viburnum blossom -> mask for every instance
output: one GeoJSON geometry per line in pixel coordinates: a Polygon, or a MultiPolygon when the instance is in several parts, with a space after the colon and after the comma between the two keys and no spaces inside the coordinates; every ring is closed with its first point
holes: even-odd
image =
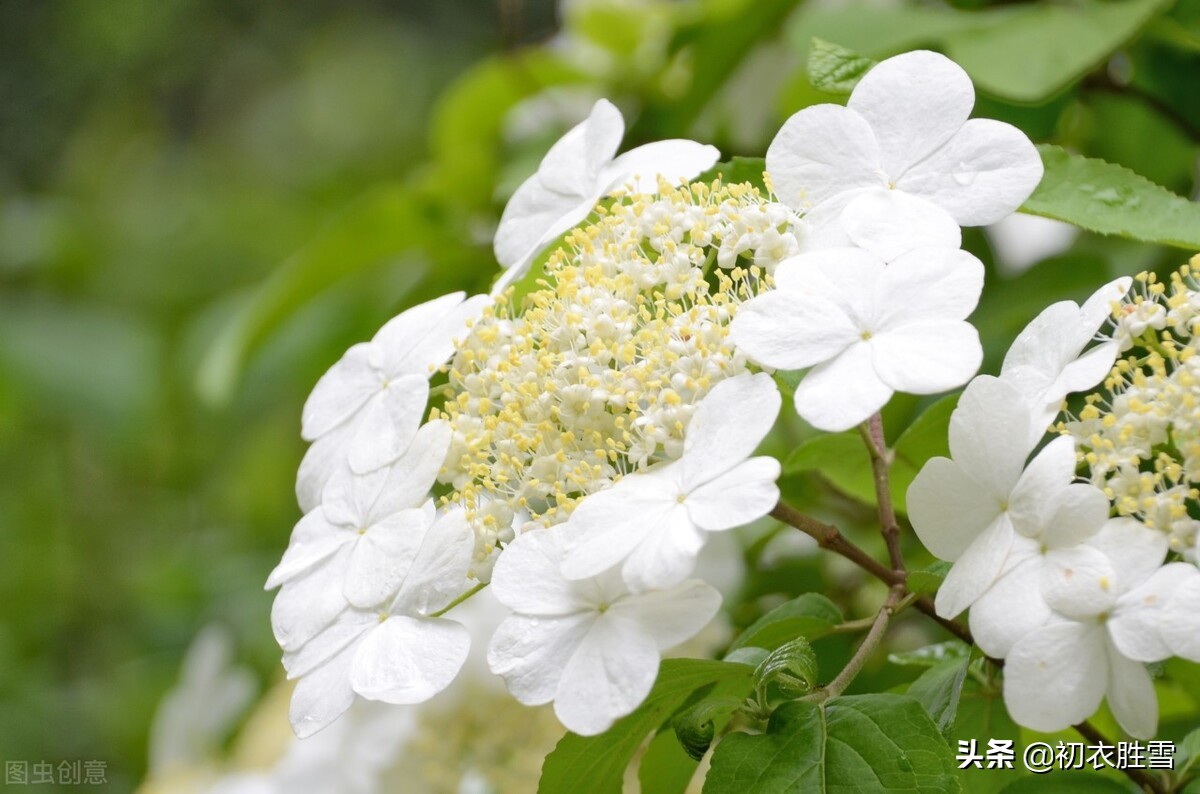
{"type": "Polygon", "coordinates": [[[952,618],[977,601],[1000,578],[1019,535],[1035,540],[1049,550],[1069,547],[1097,531],[1108,510],[1103,494],[1091,486],[1074,483],[1074,448],[1068,438],[1047,446],[1026,466],[1033,445],[1028,442],[1031,411],[1019,393],[1010,384],[990,376],[979,376],[966,388],[950,420],[949,435],[950,458],[936,457],[927,462],[908,489],[907,503],[913,528],[924,545],[937,557],[955,562],[935,597],[937,612],[952,618]]]}
{"type": "Polygon", "coordinates": [[[699,403],[688,427],[680,459],[626,476],[611,487],[586,497],[574,510],[564,530],[568,545],[561,568],[568,579],[587,579],[619,565],[626,584],[638,592],[677,585],[690,575],[708,533],[727,530],[750,523],[768,513],[778,501],[779,462],[771,457],[750,457],[774,424],[782,400],[770,376],[744,374],[717,384],[699,403]]]}
{"type": "Polygon", "coordinates": [[[807,107],[787,120],[767,150],[766,167],[774,190],[783,202],[808,214],[826,245],[845,245],[854,229],[883,223],[923,241],[947,226],[947,218],[957,225],[972,226],[994,223],[1018,208],[1038,185],[1044,169],[1037,151],[1022,131],[1000,121],[968,118],[974,104],[974,90],[967,74],[950,60],[934,52],[918,51],[892,57],[872,68],[856,86],[845,106],[824,104],[807,107]]]}
{"type": "Polygon", "coordinates": [[[1085,350],[1111,316],[1113,308],[1129,290],[1133,279],[1122,277],[1101,287],[1081,306],[1071,301],[1058,302],[1046,308],[1025,327],[1010,347],[1002,366],[1000,377],[1018,388],[1035,412],[1031,428],[1031,439],[1041,438],[1061,408],[1063,399],[1069,394],[1092,388],[1102,381],[1112,367],[1118,352],[1118,342],[1108,338],[1085,350]]]}
{"type": "Polygon", "coordinates": [[[1145,607],[1168,598],[1173,577],[1161,566],[1167,550],[1166,538],[1130,519],[1117,518],[1107,523],[1097,536],[1081,547],[1079,564],[1063,568],[1043,582],[1042,591],[1055,614],[1049,622],[1016,642],[1006,659],[1004,695],[1007,708],[1018,723],[1045,732],[1060,730],[1090,717],[1106,694],[1115,718],[1127,732],[1140,739],[1154,736],[1157,720],[1157,700],[1151,680],[1141,661],[1159,661],[1172,653],[1157,637],[1156,612],[1145,607]]]}
{"type": "Polygon", "coordinates": [[[485,581],[498,549],[529,521],[547,527],[565,521],[581,498],[606,488],[621,477],[682,455],[686,430],[700,400],[718,383],[747,371],[746,357],[728,341],[729,323],[743,301],[768,288],[768,274],[795,249],[798,218],[746,185],[672,187],[659,196],[625,196],[606,209],[597,223],[572,232],[547,261],[545,281],[517,307],[501,302],[484,312],[450,362],[447,395],[438,414],[452,424],[455,436],[441,479],[454,489],[444,500],[464,505],[479,537],[473,574],[485,581]]]}
{"type": "Polygon", "coordinates": [[[406,529],[412,537],[398,562],[397,593],[383,608],[363,609],[348,605],[312,638],[283,655],[289,679],[299,679],[292,697],[290,716],[296,734],[303,737],[318,731],[342,714],[357,696],[397,704],[422,702],[446,687],[465,661],[470,642],[468,630],[456,622],[436,615],[469,588],[467,576],[475,539],[461,509],[453,508],[425,527],[406,529]]]}
{"type": "Polygon", "coordinates": [[[572,129],[551,147],[535,173],[518,188],[506,206],[494,239],[496,260],[508,270],[496,287],[498,292],[525,272],[533,258],[549,243],[584,220],[603,196],[620,187],[641,194],[657,192],[659,176],[671,183],[691,179],[713,165],[720,155],[716,148],[688,140],[665,140],[644,145],[614,157],[624,135],[624,121],[618,109],[604,98],[595,103],[588,118],[572,129]]]}
{"type": "Polygon", "coordinates": [[[889,400],[895,391],[927,395],[960,386],[976,372],[983,356],[978,333],[965,319],[976,306],[983,282],[983,266],[975,257],[958,249],[922,248],[910,252],[889,263],[862,249],[844,248],[801,254],[781,264],[775,274],[776,289],[744,303],[732,324],[731,337],[738,348],[762,365],[785,369],[812,367],[795,390],[796,413],[820,429],[840,432],[866,420],[889,400]]]}
{"type": "Polygon", "coordinates": [[[302,437],[313,443],[301,463],[297,483],[297,496],[301,507],[306,513],[319,503],[321,490],[336,470],[347,465],[356,473],[367,473],[394,460],[409,446],[425,411],[430,376],[453,354],[455,339],[466,334],[468,320],[476,316],[488,301],[485,295],[467,299],[460,291],[410,308],[384,325],[368,343],[356,344],[321,377],[305,404],[302,416],[302,437]]]}
{"type": "Polygon", "coordinates": [[[1136,289],[1115,309],[1112,345],[1120,344],[1127,355],[1116,362],[1100,391],[1088,395],[1077,417],[1067,416],[1058,428],[1076,440],[1080,457],[1093,483],[1104,489],[1118,515],[1132,516],[1169,536],[1172,549],[1195,562],[1200,535],[1200,520],[1195,519],[1200,505],[1200,359],[1200,334],[1195,333],[1200,312],[1200,291],[1189,264],[1182,267],[1165,285],[1150,274],[1139,275],[1136,289]]]}
{"type": "Polygon", "coordinates": [[[514,612],[496,631],[487,654],[490,668],[505,679],[511,693],[524,704],[537,705],[553,701],[555,713],[567,728],[584,736],[606,731],[614,720],[631,712],[648,694],[656,678],[661,652],[693,636],[714,617],[722,601],[719,592],[701,581],[689,580],[669,589],[632,593],[616,570],[578,581],[563,577],[563,527],[531,530],[512,542],[498,560],[491,585],[497,598],[514,612]]]}

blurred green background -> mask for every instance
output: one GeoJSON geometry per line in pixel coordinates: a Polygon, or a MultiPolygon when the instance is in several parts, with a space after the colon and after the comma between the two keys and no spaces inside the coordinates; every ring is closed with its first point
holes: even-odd
{"type": "MultiPolygon", "coordinates": [[[[144,775],[149,722],[196,630],[215,620],[233,628],[243,658],[267,684],[280,673],[263,584],[298,517],[292,483],[301,454],[299,410],[312,384],[348,345],[367,337],[402,306],[452,289],[485,290],[494,273],[489,240],[506,196],[534,167],[546,148],[602,95],[615,99],[631,122],[625,145],[681,135],[715,143],[727,154],[761,155],[783,118],[809,103],[845,100],[814,91],[803,72],[810,40],[816,35],[877,58],[924,45],[945,51],[966,67],[980,88],[979,114],[1015,122],[1032,137],[1120,163],[1181,194],[1194,196],[1200,116],[1200,3],[1190,0],[1094,0],[1072,3],[803,3],[796,0],[459,0],[383,2],[186,0],[9,0],[0,3],[0,759],[102,759],[114,788],[129,788],[144,775]]],[[[1084,235],[1068,250],[1013,278],[993,273],[977,318],[993,370],[1015,330],[1052,299],[1085,295],[1110,275],[1181,263],[1188,254],[1084,235]]],[[[994,260],[982,234],[973,230],[966,243],[992,267],[994,260]]]]}

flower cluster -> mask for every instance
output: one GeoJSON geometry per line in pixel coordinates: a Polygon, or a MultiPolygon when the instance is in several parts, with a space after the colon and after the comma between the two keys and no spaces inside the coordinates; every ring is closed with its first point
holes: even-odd
{"type": "Polygon", "coordinates": [[[1149,527],[1168,534],[1171,549],[1195,563],[1200,557],[1200,372],[1200,290],[1189,264],[1172,274],[1169,286],[1158,281],[1153,274],[1138,275],[1136,291],[1117,308],[1114,319],[1113,344],[1119,344],[1124,354],[1103,383],[1103,390],[1088,395],[1077,417],[1060,423],[1060,431],[1074,438],[1092,483],[1103,489],[1118,515],[1135,517],[1149,527]]]}
{"type": "MultiPolygon", "coordinates": [[[[484,586],[509,612],[488,643],[487,663],[523,704],[550,704],[565,726],[585,735],[603,731],[646,698],[664,651],[698,633],[720,608],[720,593],[695,575],[698,555],[711,537],[764,517],[777,505],[780,462],[753,454],[771,429],[783,402],[769,370],[810,368],[795,391],[796,412],[820,429],[844,429],[867,420],[898,391],[929,395],[961,386],[977,371],[982,355],[978,334],[967,321],[982,289],[983,265],[961,249],[961,225],[987,224],[1015,211],[1041,178],[1041,159],[1023,134],[1005,123],[968,119],[975,95],[965,72],[941,55],[917,51],[878,64],[857,86],[847,106],[814,105],[789,119],[767,152],[764,191],[747,184],[686,183],[715,162],[715,149],[688,141],[655,142],[614,158],[625,124],[605,100],[555,145],[507,205],[494,241],[503,272],[490,299],[450,295],[411,309],[387,324],[371,342],[356,346],[322,378],[305,408],[303,435],[314,443],[302,466],[297,489],[305,514],[268,586],[281,585],[272,618],[290,678],[299,678],[290,715],[298,733],[309,734],[334,720],[357,696],[394,703],[418,703],[446,686],[467,658],[468,634],[446,613],[484,586]],[[512,287],[556,239],[540,274],[512,287]],[[429,407],[429,380],[438,369],[448,376],[429,407]]],[[[996,525],[979,550],[960,536],[935,546],[966,561],[944,596],[960,609],[984,594],[974,573],[999,576],[1009,548],[1025,537],[1064,547],[1085,535],[1078,519],[1041,514],[1061,497],[1066,512],[1093,498],[1069,480],[1074,455],[1065,439],[1022,477],[1035,415],[1029,410],[1024,431],[1001,443],[999,468],[965,441],[952,439],[961,482],[976,476],[984,485],[954,494],[959,506],[985,492],[1029,511],[1030,521],[976,520],[964,526],[996,525]]],[[[964,405],[1027,404],[1007,395],[964,398],[964,405]]],[[[1028,403],[1052,400],[1057,384],[1049,383],[1028,403]]]]}
{"type": "MultiPolygon", "coordinates": [[[[937,595],[936,608],[943,617],[953,617],[969,607],[971,628],[976,644],[993,658],[1005,658],[1004,696],[1009,712],[1018,723],[1042,731],[1060,730],[1090,717],[1105,696],[1118,722],[1133,736],[1149,739],[1157,725],[1157,702],[1146,664],[1176,655],[1200,661],[1200,617],[1194,608],[1200,587],[1200,569],[1169,558],[1167,535],[1128,517],[1110,518],[1110,506],[1120,511],[1120,498],[1101,475],[1089,483],[1076,481],[1076,460],[1101,462],[1094,452],[1119,419],[1099,416],[1099,400],[1089,398],[1083,423],[1068,423],[1030,459],[1067,394],[1093,388],[1112,367],[1122,341],[1107,336],[1088,346],[1113,313],[1123,319],[1141,311],[1142,299],[1122,300],[1132,280],[1121,279],[1100,289],[1082,307],[1068,301],[1053,305],[1032,321],[1010,348],[999,378],[979,376],[966,388],[950,422],[950,458],[935,458],[926,464],[908,491],[908,507],[915,531],[932,553],[954,563],[937,595]],[[1078,437],[1086,437],[1094,450],[1076,447],[1078,437]]],[[[1125,372],[1132,365],[1123,361],[1113,372],[1125,372]]]]}

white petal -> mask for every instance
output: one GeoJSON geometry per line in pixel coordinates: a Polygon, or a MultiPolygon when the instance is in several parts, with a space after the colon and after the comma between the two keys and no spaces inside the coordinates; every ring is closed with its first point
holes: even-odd
{"type": "Polygon", "coordinates": [[[1084,324],[1098,330],[1112,314],[1114,304],[1118,304],[1128,292],[1134,280],[1128,276],[1122,276],[1106,284],[1097,290],[1085,301],[1080,310],[1084,324]]]}
{"type": "Polygon", "coordinates": [[[346,711],[354,701],[354,694],[349,682],[349,668],[353,654],[345,653],[332,659],[300,680],[293,691],[289,712],[289,718],[295,733],[301,739],[307,738],[329,725],[346,711]]]}
{"type": "Polygon", "coordinates": [[[616,153],[624,134],[624,121],[619,110],[608,100],[602,98],[595,103],[587,119],[571,130],[552,146],[539,166],[538,177],[547,188],[564,193],[577,193],[590,192],[597,187],[599,171],[616,153]]]}
{"type": "Polygon", "coordinates": [[[461,624],[443,619],[415,619],[403,616],[392,616],[381,623],[366,636],[356,650],[350,670],[350,681],[354,691],[365,698],[395,704],[410,704],[424,702],[450,684],[465,661],[470,645],[470,634],[461,624]]]}
{"type": "Polygon", "coordinates": [[[721,605],[721,594],[715,589],[701,580],[689,580],[676,587],[627,596],[614,603],[606,614],[614,618],[630,621],[638,627],[637,631],[653,638],[660,651],[665,651],[689,639],[697,633],[715,616],[721,605]]]}
{"type": "Polygon", "coordinates": [[[948,458],[934,457],[925,464],[908,489],[906,502],[913,527],[919,539],[935,556],[945,560],[957,560],[971,543],[1001,515],[1000,505],[993,496],[966,474],[958,464],[948,458]]]}
{"type": "Polygon", "coordinates": [[[510,693],[520,702],[527,705],[540,705],[553,700],[566,665],[583,640],[598,614],[593,611],[560,616],[538,616],[515,615],[504,620],[493,635],[487,654],[489,669],[504,679],[510,693]]]}
{"type": "Polygon", "coordinates": [[[1189,581],[1180,586],[1168,601],[1162,612],[1161,621],[1161,633],[1164,640],[1176,655],[1200,663],[1200,576],[1191,576],[1189,581]]]}
{"type": "Polygon", "coordinates": [[[891,390],[914,394],[932,394],[945,392],[963,385],[976,373],[982,361],[983,352],[978,333],[971,324],[960,322],[911,323],[876,334],[868,344],[875,373],[891,390]]]}
{"type": "Polygon", "coordinates": [[[1069,618],[1083,620],[1095,618],[1111,609],[1115,603],[1117,594],[1114,570],[1107,556],[1090,546],[1081,545],[1048,553],[1041,581],[1041,592],[1051,608],[1069,618]]]}
{"type": "Polygon", "coordinates": [[[864,191],[850,201],[842,212],[840,221],[848,237],[854,244],[871,252],[890,262],[915,249],[927,247],[938,247],[956,250],[961,244],[961,230],[947,212],[929,201],[897,191],[880,189],[864,191]]]}
{"type": "Polygon", "coordinates": [[[283,664],[289,679],[302,677],[352,645],[378,624],[378,616],[376,612],[346,608],[327,626],[301,647],[295,650],[286,651],[283,656],[283,664]]]}
{"type": "Polygon", "coordinates": [[[994,658],[1006,658],[1015,643],[1030,633],[1038,629],[1050,619],[1052,611],[1041,594],[1040,586],[1042,559],[1033,542],[1023,538],[1017,538],[1004,574],[981,596],[972,604],[969,616],[970,628],[976,644],[988,655],[994,658]],[[1013,565],[1013,557],[1018,555],[1023,559],[1013,565]]]}
{"type": "Polygon", "coordinates": [[[880,171],[880,155],[875,136],[866,120],[856,112],[837,105],[823,104],[808,107],[791,116],[783,125],[767,150],[766,167],[775,193],[783,203],[797,210],[813,207],[856,189],[885,186],[886,182],[880,171]]]}
{"type": "Polygon", "coordinates": [[[1126,592],[1139,586],[1153,575],[1161,566],[1167,554],[1169,546],[1167,536],[1160,531],[1151,529],[1135,519],[1123,517],[1108,520],[1094,537],[1090,538],[1087,544],[1103,551],[1112,562],[1119,592],[1126,592]]]}
{"type": "Polygon", "coordinates": [[[776,482],[781,472],[780,463],[774,458],[762,456],[747,460],[689,493],[685,502],[691,520],[697,527],[709,531],[722,531],[745,525],[769,513],[779,500],[779,491],[776,482]]]}
{"type": "Polygon", "coordinates": [[[1108,703],[1119,725],[1134,738],[1145,740],[1153,738],[1156,732],[1158,719],[1157,695],[1148,671],[1141,663],[1126,658],[1110,645],[1109,656],[1109,678],[1107,690],[1108,703]]]}
{"type": "Polygon", "coordinates": [[[360,409],[373,394],[377,392],[383,376],[370,363],[372,346],[367,342],[353,345],[319,380],[305,403],[302,413],[302,438],[311,441],[316,440],[343,422],[360,409]]]}
{"type": "Polygon", "coordinates": [[[926,159],[915,165],[895,182],[898,188],[925,198],[947,210],[961,226],[975,226],[993,223],[1018,209],[1040,182],[1044,170],[1040,155],[1025,134],[1009,124],[989,119],[973,119],[966,122],[954,137],[926,159]]]}
{"type": "Polygon", "coordinates": [[[389,383],[365,405],[348,449],[348,464],[355,473],[369,473],[397,459],[411,443],[423,417],[429,389],[427,381],[423,376],[405,375],[389,383]]]}
{"type": "Polygon", "coordinates": [[[627,621],[607,620],[602,617],[594,623],[563,671],[554,705],[556,715],[567,728],[578,734],[586,736],[595,735],[607,730],[615,720],[632,712],[647,696],[657,675],[659,661],[658,648],[649,636],[631,629],[627,621]]]}
{"type": "Polygon", "coordinates": [[[377,607],[396,592],[403,578],[407,574],[419,547],[426,527],[426,516],[421,509],[408,509],[387,517],[367,528],[366,532],[357,538],[347,571],[342,593],[352,605],[362,608],[377,607]]]}
{"type": "Polygon", "coordinates": [[[1019,393],[1009,384],[990,376],[977,376],[965,389],[951,417],[949,429],[949,446],[953,458],[965,472],[1001,502],[1007,501],[1024,468],[1025,461],[1032,448],[1028,440],[1029,410],[1019,393]],[[1005,432],[996,432],[996,428],[1005,428],[1005,432]]]}
{"type": "Polygon", "coordinates": [[[494,238],[494,251],[497,261],[511,272],[510,281],[524,274],[533,258],[550,242],[586,218],[599,197],[599,193],[578,195],[558,193],[548,189],[534,175],[519,187],[507,204],[494,238]]]}
{"type": "Polygon", "coordinates": [[[679,508],[672,511],[659,521],[647,522],[643,530],[643,536],[638,544],[628,555],[621,570],[622,578],[630,589],[637,592],[676,586],[691,575],[695,567],[696,557],[704,544],[706,534],[692,523],[686,509],[679,508]]]}
{"type": "Polygon", "coordinates": [[[1004,702],[1011,716],[1020,725],[1046,733],[1062,730],[1091,716],[1099,706],[1108,684],[1108,666],[1103,631],[1099,626],[1067,621],[1053,622],[1030,634],[1014,645],[1004,668],[1004,702]]]}
{"type": "Polygon", "coordinates": [[[408,310],[401,315],[406,321],[402,328],[393,327],[394,320],[384,327],[373,340],[386,351],[384,370],[393,377],[405,374],[419,375],[428,379],[453,355],[456,340],[461,341],[469,331],[469,322],[474,322],[492,300],[488,295],[479,295],[463,300],[461,291],[421,306],[435,306],[437,310],[429,312],[428,316],[412,318],[421,324],[407,321],[418,306],[408,310]],[[401,338],[392,340],[393,335],[401,338]]]}
{"type": "Polygon", "coordinates": [[[677,498],[685,493],[671,475],[678,471],[677,463],[662,469],[628,475],[610,488],[588,496],[577,505],[568,522],[572,539],[578,538],[567,550],[562,562],[562,573],[569,579],[585,579],[596,575],[616,565],[628,556],[654,528],[667,526],[672,514],[677,512],[686,516],[686,511],[677,498]]]}
{"type": "Polygon", "coordinates": [[[816,366],[803,378],[795,392],[795,405],[798,414],[816,428],[833,432],[846,430],[864,421],[886,404],[894,392],[875,374],[869,345],[860,342],[852,345],[832,360],[816,366]]]}
{"type": "Polygon", "coordinates": [[[407,569],[392,607],[393,611],[411,615],[427,615],[445,607],[469,587],[468,576],[475,549],[475,536],[462,508],[453,508],[444,514],[425,531],[419,550],[407,569]]]}
{"type": "Polygon", "coordinates": [[[719,382],[699,403],[687,427],[681,462],[683,487],[689,491],[729,470],[749,458],[774,424],[781,405],[781,398],[770,374],[745,374],[719,382]]]}
{"type": "Polygon", "coordinates": [[[730,340],[751,358],[762,365],[782,369],[801,369],[826,361],[840,353],[860,338],[859,332],[845,314],[833,304],[780,289],[757,296],[741,306],[730,326],[730,340]]]}
{"type": "MultiPolygon", "coordinates": [[[[519,613],[546,616],[571,614],[587,608],[587,604],[580,596],[579,588],[564,577],[561,570],[564,557],[564,534],[567,527],[558,527],[551,529],[536,529],[525,532],[506,546],[496,562],[489,590],[505,606],[519,613]]],[[[600,494],[594,494],[583,501],[572,516],[572,521],[584,503],[600,494]]]]}
{"type": "Polygon", "coordinates": [[[1074,545],[1095,535],[1108,517],[1109,503],[1103,492],[1091,485],[1073,484],[1076,462],[1074,442],[1070,437],[1058,437],[1036,455],[1022,474],[1009,499],[1009,509],[1016,531],[1026,536],[1039,538],[1050,547],[1059,548],[1074,545]]]}
{"type": "Polygon", "coordinates": [[[656,194],[658,190],[658,179],[661,175],[668,183],[676,184],[690,180],[714,165],[720,157],[720,152],[715,147],[684,139],[671,139],[651,143],[629,150],[602,167],[597,181],[606,191],[618,187],[627,187],[637,193],[656,194]]]}
{"type": "Polygon", "coordinates": [[[303,574],[284,584],[276,596],[271,613],[272,626],[276,640],[285,651],[299,648],[332,622],[347,605],[341,585],[349,558],[350,547],[343,546],[339,551],[303,574]]]}
{"type": "Polygon", "coordinates": [[[323,491],[331,477],[341,468],[348,468],[347,449],[351,435],[356,428],[356,422],[351,420],[324,435],[309,446],[301,462],[297,475],[296,490],[297,501],[302,511],[306,513],[310,512],[321,504],[323,491]]]}
{"type": "Polygon", "coordinates": [[[345,543],[353,540],[353,536],[327,522],[322,511],[314,510],[303,517],[297,524],[292,533],[288,547],[279,563],[269,576],[264,589],[272,589],[302,573],[317,563],[332,555],[345,543]]]}
{"type": "Polygon", "coordinates": [[[957,559],[940,587],[935,598],[936,611],[942,617],[953,618],[970,606],[995,583],[1004,567],[1015,537],[1010,524],[1005,516],[995,521],[976,538],[957,559]]]}
{"type": "MultiPolygon", "coordinates": [[[[1176,654],[1163,635],[1173,633],[1165,627],[1172,621],[1164,618],[1164,609],[1171,600],[1189,587],[1195,587],[1197,597],[1192,607],[1200,607],[1200,571],[1194,566],[1187,563],[1170,563],[1161,568],[1140,586],[1123,595],[1106,623],[1114,646],[1126,657],[1143,662],[1159,661],[1176,654]]],[[[1200,612],[1193,608],[1191,614],[1191,632],[1194,637],[1200,637],[1200,612]]],[[[1198,650],[1200,640],[1196,640],[1198,650]]]]}
{"type": "Polygon", "coordinates": [[[406,509],[417,507],[425,502],[443,464],[453,436],[452,430],[447,422],[441,420],[429,421],[418,430],[409,446],[397,460],[389,466],[377,497],[371,504],[368,513],[368,521],[406,509]]]}
{"type": "Polygon", "coordinates": [[[859,113],[869,124],[879,144],[884,169],[894,180],[948,141],[966,122],[974,102],[974,92],[970,79],[962,68],[944,56],[928,51],[915,51],[887,59],[870,70],[855,88],[848,102],[848,107],[859,113]]]}
{"type": "Polygon", "coordinates": [[[968,252],[956,249],[930,247],[911,251],[893,261],[880,275],[874,285],[875,326],[872,330],[880,332],[910,323],[921,323],[942,320],[963,320],[974,310],[982,290],[984,281],[984,268],[981,262],[968,252]]]}
{"type": "Polygon", "coordinates": [[[802,295],[811,303],[828,302],[840,309],[858,329],[865,329],[864,324],[874,317],[878,310],[873,305],[874,285],[888,268],[884,260],[869,251],[854,247],[845,247],[802,253],[781,262],[774,273],[777,289],[802,295]]]}

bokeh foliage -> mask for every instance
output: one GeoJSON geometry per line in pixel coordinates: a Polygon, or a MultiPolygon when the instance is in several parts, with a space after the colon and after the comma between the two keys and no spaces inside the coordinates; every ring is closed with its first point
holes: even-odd
{"type": "MultiPolygon", "coordinates": [[[[141,777],[150,717],[197,628],[215,619],[234,627],[244,656],[266,683],[279,675],[263,583],[297,517],[291,486],[303,448],[298,433],[300,406],[320,372],[404,305],[454,289],[485,290],[494,272],[489,238],[505,199],[553,141],[601,95],[619,102],[631,123],[626,145],[679,135],[710,141],[728,155],[760,156],[783,118],[809,104],[845,99],[816,89],[805,68],[814,36],[876,59],[917,47],[934,47],[959,60],[977,82],[980,113],[1015,123],[1034,139],[1124,166],[1179,195],[1194,196],[1200,131],[1200,1],[989,2],[806,5],[798,0],[573,0],[557,9],[549,2],[239,3],[228,0],[56,0],[0,4],[0,726],[0,758],[103,758],[118,786],[141,777]]],[[[989,265],[989,287],[976,315],[992,372],[1016,330],[1051,300],[1081,297],[1112,275],[1176,265],[1187,253],[1084,233],[1070,250],[1012,278],[997,273],[984,235],[973,230],[965,244],[989,265]]],[[[839,569],[796,557],[775,562],[734,609],[738,624],[748,625],[789,596],[820,589],[852,613],[858,597],[839,569]]],[[[852,472],[822,472],[820,449],[790,462],[784,490],[853,524],[867,521],[852,472]],[[828,496],[825,475],[848,497],[828,496]]],[[[893,442],[925,405],[897,398],[887,416],[893,442]]],[[[893,670],[868,670],[860,686],[878,690],[907,679],[893,670]]],[[[1180,733],[1196,713],[1174,708],[1164,712],[1164,736],[1180,733]]],[[[776,451],[781,457],[807,435],[798,421],[776,451]]],[[[836,637],[822,653],[844,659],[850,647],[836,637]]]]}

